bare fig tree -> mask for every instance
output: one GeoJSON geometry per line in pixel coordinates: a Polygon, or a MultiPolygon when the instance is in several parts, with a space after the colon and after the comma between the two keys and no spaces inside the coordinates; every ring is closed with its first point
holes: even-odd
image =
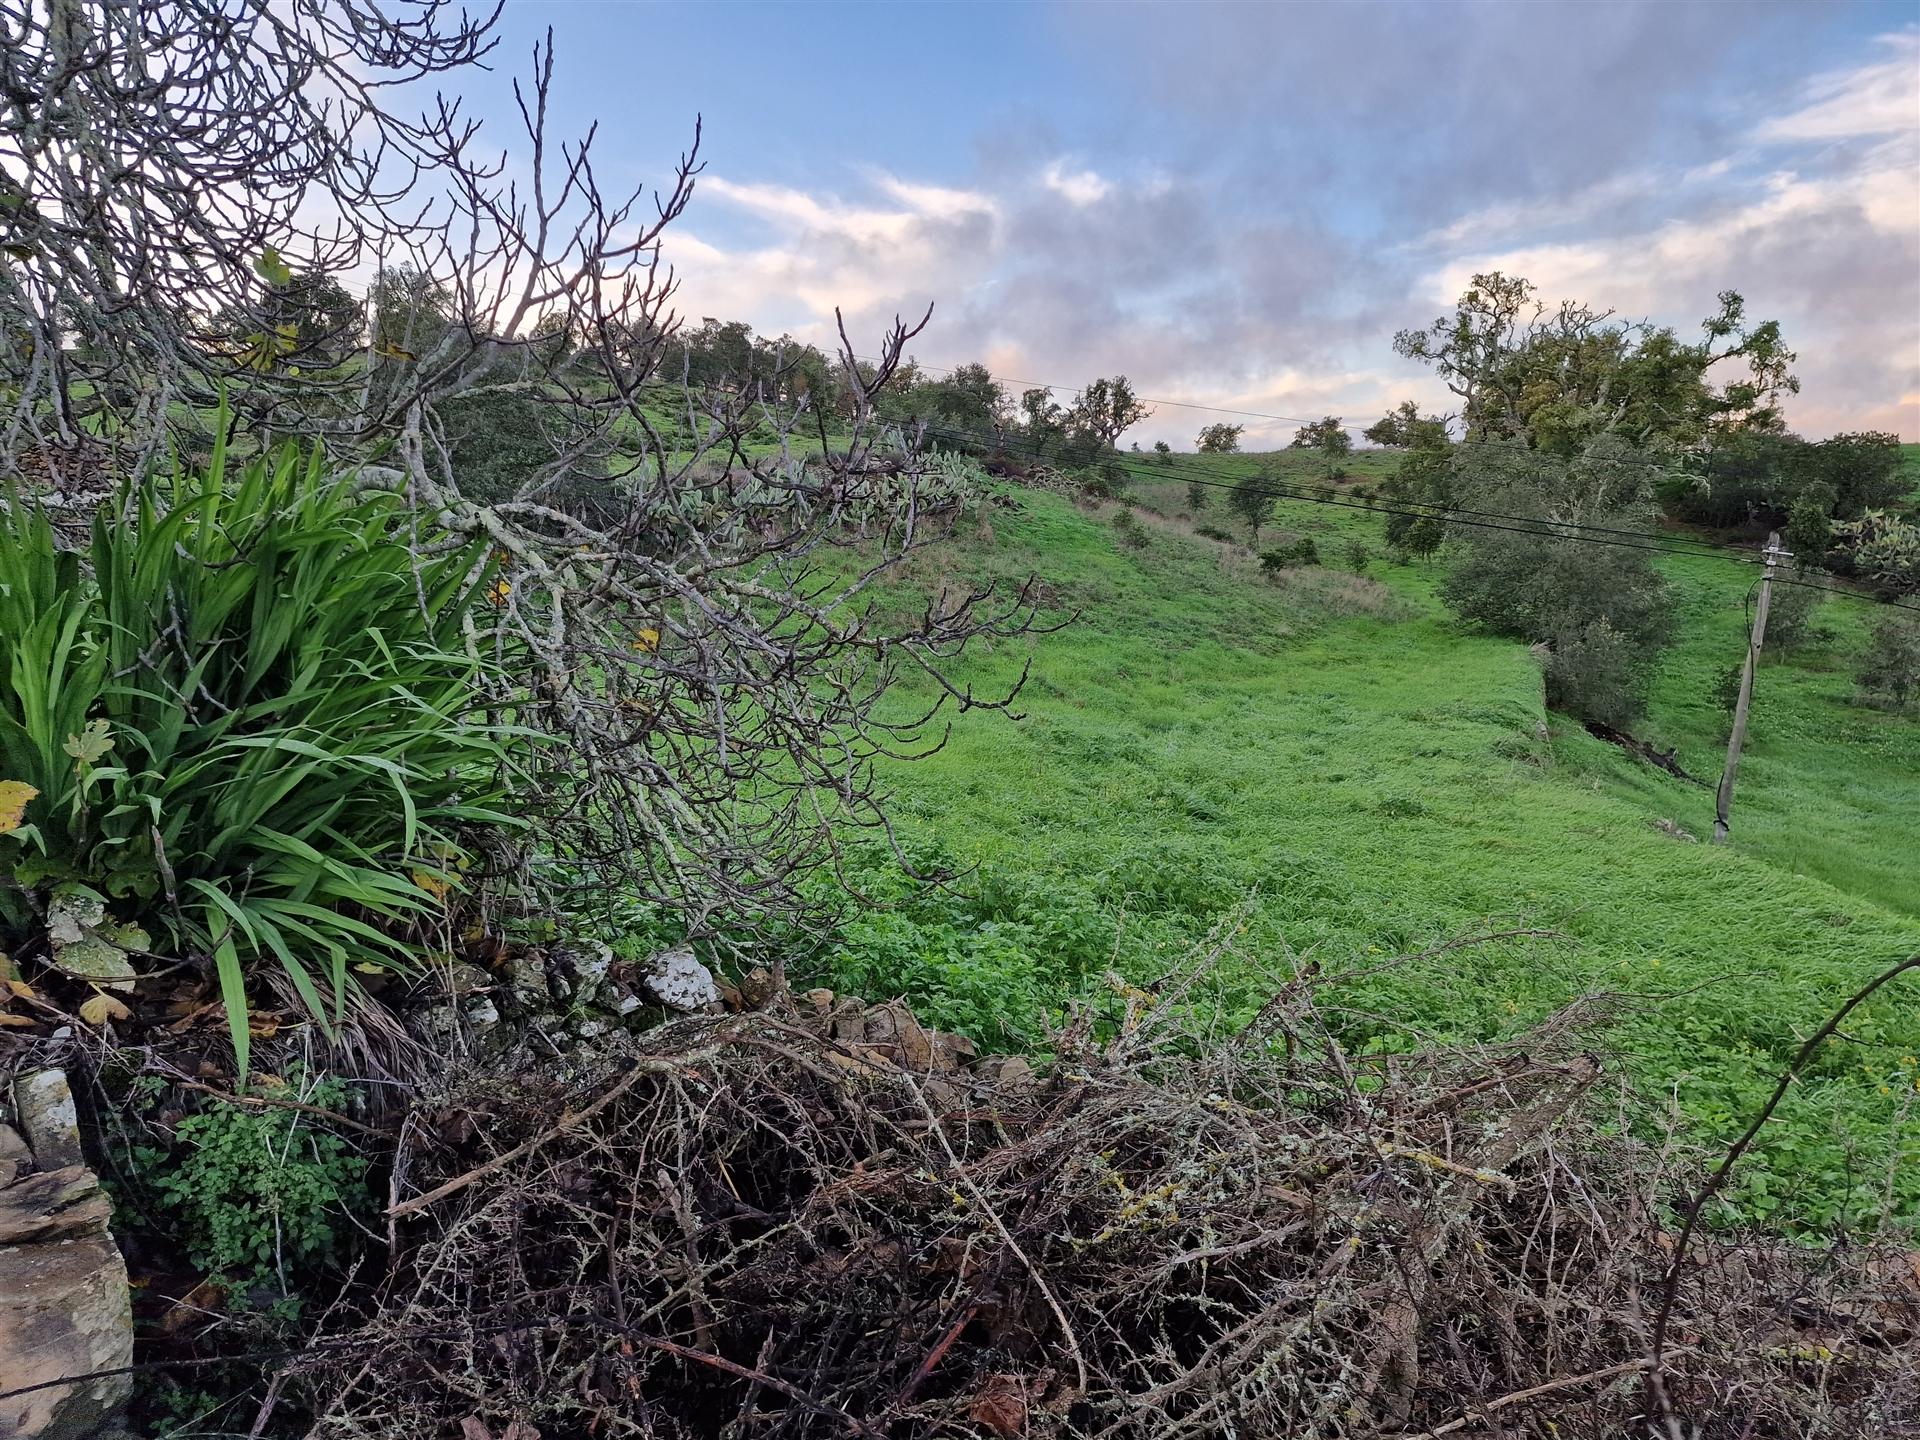
{"type": "Polygon", "coordinates": [[[661,238],[691,200],[700,168],[695,141],[658,192],[604,190],[593,163],[595,132],[567,142],[550,133],[551,37],[517,88],[524,151],[513,168],[446,93],[404,117],[394,99],[404,86],[450,85],[492,50],[494,21],[427,0],[0,0],[0,480],[134,475],[196,444],[222,396],[242,444],[314,436],[365,484],[403,491],[420,515],[423,549],[484,533],[501,565],[491,629],[472,637],[515,665],[520,691],[490,698],[562,744],[529,745],[529,788],[540,807],[554,877],[676,909],[692,933],[737,935],[799,913],[797,879],[834,853],[834,832],[848,825],[883,827],[873,762],[940,744],[935,718],[945,706],[1005,708],[1019,687],[979,696],[948,673],[969,639],[1030,628],[1029,598],[986,588],[936,596],[904,624],[869,599],[874,585],[971,502],[967,480],[880,423],[876,404],[921,326],[895,322],[872,360],[859,360],[843,326],[835,417],[806,390],[748,378],[694,388],[661,371],[679,323],[661,238]],[[477,420],[506,430],[523,462],[503,483],[471,486],[461,438],[477,420]],[[920,675],[921,713],[875,706],[903,668],[920,675]]]}

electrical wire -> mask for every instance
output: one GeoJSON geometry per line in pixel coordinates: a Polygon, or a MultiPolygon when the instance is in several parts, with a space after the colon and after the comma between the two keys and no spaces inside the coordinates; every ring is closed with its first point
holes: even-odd
{"type": "MultiPolygon", "coordinates": [[[[1259,480],[1258,493],[1274,498],[1439,521],[1447,524],[1551,540],[1566,540],[1690,559],[1709,559],[1755,567],[1767,562],[1731,546],[1673,538],[1683,545],[1698,545],[1706,548],[1687,549],[1665,544],[1649,533],[1592,526],[1606,534],[1577,533],[1587,528],[1575,522],[1561,522],[1495,512],[1466,511],[1445,507],[1408,508],[1378,501],[1348,500],[1314,487],[1268,477],[1227,477],[1220,471],[1203,472],[1216,478],[1195,479],[1190,461],[1176,475],[1122,455],[1107,460],[1135,478],[1168,481],[1183,480],[1222,490],[1242,490],[1250,478],[1259,480]],[[1648,544],[1610,536],[1627,536],[1656,542],[1648,544]],[[1509,520],[1517,524],[1498,524],[1495,520],[1509,520]]],[[[1919,614],[1920,606],[1776,574],[1773,582],[1919,614]]],[[[1004,439],[964,428],[929,425],[923,429],[936,437],[996,446],[1009,453],[1020,453],[1004,439]]],[[[1044,459],[1044,454],[1032,445],[1024,451],[1027,458],[1044,459]]]]}
{"type": "MultiPolygon", "coordinates": [[[[1178,477],[1121,456],[1107,459],[1138,479],[1183,479],[1217,489],[1240,490],[1249,478],[1259,480],[1260,492],[1273,498],[1299,500],[1497,530],[1549,538],[1588,539],[1593,543],[1696,558],[1725,558],[1741,563],[1756,563],[1731,546],[1717,546],[1703,550],[1684,549],[1658,543],[1659,538],[1648,532],[1593,527],[1619,539],[1573,533],[1589,528],[1579,522],[1552,521],[1538,517],[1430,506],[1416,509],[1385,502],[1347,499],[1324,488],[1268,476],[1234,477],[1219,471],[1203,470],[1199,473],[1220,478],[1193,480],[1194,464],[1184,464],[1178,477]]],[[[926,432],[939,438],[977,440],[988,438],[965,430],[928,426],[926,432]]],[[[1024,451],[1028,459],[1044,459],[1044,453],[1035,447],[1024,451]]],[[[1682,540],[1682,544],[1709,544],[1682,540]]]]}

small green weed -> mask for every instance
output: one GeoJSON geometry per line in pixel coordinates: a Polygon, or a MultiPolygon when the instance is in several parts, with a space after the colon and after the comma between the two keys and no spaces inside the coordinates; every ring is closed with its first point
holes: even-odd
{"type": "MultiPolygon", "coordinates": [[[[354,1216],[369,1209],[365,1162],[345,1139],[317,1124],[308,1113],[273,1105],[249,1106],[216,1099],[176,1124],[171,1147],[139,1146],[133,1151],[133,1167],[163,1210],[178,1222],[180,1240],[194,1265],[227,1281],[233,1297],[270,1297],[265,1307],[272,1318],[296,1319],[309,1281],[338,1260],[348,1247],[354,1216]]],[[[303,1088],[303,1103],[337,1109],[347,1094],[339,1081],[319,1081],[303,1088]]],[[[284,1081],[278,1088],[263,1087],[263,1098],[282,1096],[289,1087],[284,1081]]]]}

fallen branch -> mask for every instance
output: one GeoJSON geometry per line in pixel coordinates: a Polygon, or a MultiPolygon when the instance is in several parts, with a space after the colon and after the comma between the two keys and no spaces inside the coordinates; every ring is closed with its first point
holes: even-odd
{"type": "Polygon", "coordinates": [[[389,1207],[385,1215],[397,1219],[429,1207],[482,1179],[514,1164],[567,1133],[611,1105],[645,1076],[686,1068],[696,1057],[690,1056],[677,1063],[638,1061],[619,1079],[594,1100],[577,1112],[568,1111],[547,1131],[419,1196],[389,1207]]]}

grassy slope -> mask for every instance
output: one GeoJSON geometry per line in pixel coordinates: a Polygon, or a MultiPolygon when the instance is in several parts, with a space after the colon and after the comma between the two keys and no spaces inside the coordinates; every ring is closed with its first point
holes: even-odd
{"type": "MultiPolygon", "coordinates": [[[[1046,578],[1082,616],[1070,629],[979,656],[972,678],[1006,677],[1030,653],[1035,667],[1020,721],[966,714],[942,754],[893,773],[905,834],[982,867],[966,900],[902,925],[876,953],[874,932],[852,934],[839,966],[873,990],[896,978],[979,1030],[983,1006],[1051,1000],[1096,981],[1105,959],[1064,961],[1094,919],[1118,968],[1143,981],[1249,893],[1248,944],[1273,957],[1312,951],[1333,963],[1421,946],[1481,927],[1552,926],[1567,941],[1510,940],[1397,971],[1360,987],[1354,1041],[1397,1046],[1412,1032],[1486,1036],[1513,1029],[1586,990],[1675,998],[1633,1005],[1613,1043],[1649,1088],[1676,1088],[1682,1109],[1712,1136],[1728,1136],[1823,1009],[1890,958],[1920,945],[1912,899],[1920,871],[1911,841],[1920,807],[1920,726],[1849,707],[1825,651],[1810,665],[1768,667],[1733,849],[1686,843],[1652,825],[1667,816],[1699,831],[1711,800],[1558,723],[1547,741],[1538,673],[1521,646],[1460,632],[1432,600],[1432,572],[1374,564],[1375,582],[1311,571],[1268,586],[1246,556],[1182,534],[1183,483],[1144,486],[1139,497],[1171,518],[1146,524],[1144,545],[1056,497],[1033,493],[922,570],[1046,578]],[[1076,919],[1050,930],[1050,908],[1076,919]]],[[[1871,1201],[1886,1180],[1895,1108],[1914,1097],[1920,1006],[1906,996],[1873,1005],[1855,1032],[1869,1044],[1832,1051],[1811,1083],[1796,1090],[1740,1193],[1746,1210],[1820,1220],[1871,1201]]],[[[1713,721],[1694,697],[1737,645],[1743,574],[1679,573],[1686,635],[1662,679],[1653,722],[1702,773],[1715,767],[1713,721]]],[[[1279,523],[1332,540],[1379,536],[1375,515],[1292,503],[1279,523]]],[[[1920,1213],[1920,1166],[1899,1179],[1908,1213],[1920,1213]]]]}

